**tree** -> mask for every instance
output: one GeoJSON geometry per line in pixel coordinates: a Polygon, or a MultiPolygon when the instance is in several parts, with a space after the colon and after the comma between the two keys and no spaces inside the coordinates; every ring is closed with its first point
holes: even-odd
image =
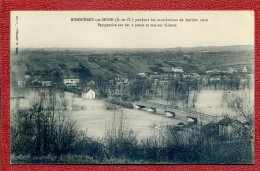
{"type": "Polygon", "coordinates": [[[40,94],[40,98],[36,99],[30,108],[26,109],[19,109],[14,113],[14,117],[12,121],[11,130],[11,148],[12,154],[19,154],[35,156],[41,156],[51,154],[57,156],[68,153],[73,147],[77,140],[79,136],[79,131],[77,127],[75,122],[68,116],[68,112],[66,108],[67,103],[62,98],[62,96],[59,100],[57,95],[52,92],[48,93],[50,94],[44,93],[40,94]]]}
{"type": "Polygon", "coordinates": [[[229,108],[236,112],[237,115],[238,113],[238,117],[239,117],[246,121],[247,125],[250,126],[251,130],[255,129],[254,128],[254,94],[253,96],[254,91],[248,90],[244,91],[243,92],[243,93],[230,97],[227,99],[228,105],[229,108]]]}

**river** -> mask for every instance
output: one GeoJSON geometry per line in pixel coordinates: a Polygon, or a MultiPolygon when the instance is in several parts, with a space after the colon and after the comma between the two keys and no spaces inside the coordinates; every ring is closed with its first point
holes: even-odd
{"type": "MultiPolygon", "coordinates": [[[[81,109],[77,110],[69,110],[69,113],[72,119],[76,120],[80,129],[87,131],[88,136],[92,137],[101,138],[105,135],[105,131],[110,128],[114,120],[119,121],[121,114],[123,113],[124,128],[129,130],[131,129],[136,132],[139,138],[143,138],[160,134],[164,127],[168,125],[177,125],[181,120],[170,118],[163,115],[149,112],[142,110],[130,109],[122,108],[119,110],[105,110],[105,102],[101,100],[86,100],[71,93],[65,92],[63,98],[67,99],[68,103],[68,106],[77,106],[81,109]]],[[[201,112],[215,116],[220,116],[224,114],[235,115],[235,113],[228,108],[226,102],[223,101],[224,94],[224,90],[201,90],[198,94],[194,109],[201,112]]],[[[30,90],[23,96],[26,97],[19,100],[19,107],[29,107],[33,102],[37,96],[39,90],[30,90]]],[[[11,109],[14,109],[18,102],[13,99],[11,105],[11,109]]],[[[240,91],[230,91],[229,95],[240,93],[240,91]]],[[[157,102],[164,103],[166,101],[158,100],[157,102]]]]}

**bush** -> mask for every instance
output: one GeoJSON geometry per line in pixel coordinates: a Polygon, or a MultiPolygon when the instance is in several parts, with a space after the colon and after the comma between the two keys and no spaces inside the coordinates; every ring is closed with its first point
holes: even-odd
{"type": "Polygon", "coordinates": [[[79,132],[75,122],[71,119],[69,117],[65,107],[66,103],[65,101],[59,100],[52,94],[47,95],[43,93],[38,100],[37,98],[31,108],[25,109],[19,109],[15,112],[11,127],[11,150],[12,154],[21,155],[41,156],[50,154],[54,155],[59,156],[63,154],[67,154],[74,145],[78,138],[79,132]]]}
{"type": "Polygon", "coordinates": [[[127,102],[114,100],[106,100],[107,102],[121,106],[126,108],[133,109],[134,108],[132,103],[131,102],[127,102]]]}
{"type": "Polygon", "coordinates": [[[43,94],[33,104],[31,108],[25,109],[18,109],[13,115],[11,129],[11,159],[12,163],[62,163],[70,164],[115,163],[120,164],[161,163],[190,163],[224,163],[228,164],[235,163],[252,163],[254,154],[253,151],[253,139],[248,138],[244,139],[242,134],[237,134],[237,128],[228,133],[232,135],[236,134],[240,136],[230,136],[227,138],[225,133],[220,137],[218,133],[219,129],[216,123],[212,123],[207,126],[200,127],[199,125],[188,125],[180,127],[176,126],[166,126],[164,130],[159,135],[151,136],[145,139],[138,140],[137,135],[133,130],[125,128],[125,120],[122,107],[114,111],[114,118],[107,128],[103,139],[95,139],[87,137],[86,133],[78,129],[75,122],[69,117],[65,107],[67,103],[63,100],[56,97],[51,94],[43,94]]]}
{"type": "Polygon", "coordinates": [[[125,129],[125,123],[123,114],[123,110],[121,108],[120,115],[119,117],[115,110],[114,112],[115,112],[114,116],[113,121],[109,126],[111,126],[107,128],[105,136],[103,140],[106,148],[107,149],[109,158],[126,158],[131,159],[135,158],[136,154],[137,145],[138,141],[137,142],[136,134],[132,131],[134,130],[129,130],[125,129]]]}

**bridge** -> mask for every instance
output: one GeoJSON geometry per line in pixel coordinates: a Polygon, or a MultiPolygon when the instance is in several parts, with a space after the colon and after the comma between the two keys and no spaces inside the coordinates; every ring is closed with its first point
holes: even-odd
{"type": "Polygon", "coordinates": [[[146,109],[147,111],[155,113],[160,110],[161,111],[165,112],[167,117],[167,114],[173,114],[173,117],[180,118],[187,118],[191,117],[196,119],[197,120],[202,123],[206,123],[214,121],[217,121],[221,119],[222,118],[218,116],[214,116],[200,112],[195,111],[190,109],[178,108],[171,105],[162,104],[158,103],[142,101],[137,101],[133,103],[133,104],[136,109],[142,110],[146,109]]]}

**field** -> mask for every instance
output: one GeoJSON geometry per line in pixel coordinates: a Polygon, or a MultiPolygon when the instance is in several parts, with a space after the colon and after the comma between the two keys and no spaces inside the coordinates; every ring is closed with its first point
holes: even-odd
{"type": "Polygon", "coordinates": [[[146,72],[166,72],[171,70],[171,66],[179,66],[183,68],[185,72],[193,72],[201,74],[214,68],[221,69],[231,67],[247,66],[252,74],[253,73],[254,53],[253,46],[230,46],[226,47],[177,48],[167,49],[107,49],[23,49],[18,55],[12,54],[12,65],[20,68],[12,68],[12,80],[18,80],[24,77],[25,74],[42,76],[42,79],[55,80],[60,80],[63,78],[72,77],[78,77],[84,81],[90,80],[94,77],[106,77],[111,78],[116,74],[123,77],[133,78],[137,73],[146,72]]]}

